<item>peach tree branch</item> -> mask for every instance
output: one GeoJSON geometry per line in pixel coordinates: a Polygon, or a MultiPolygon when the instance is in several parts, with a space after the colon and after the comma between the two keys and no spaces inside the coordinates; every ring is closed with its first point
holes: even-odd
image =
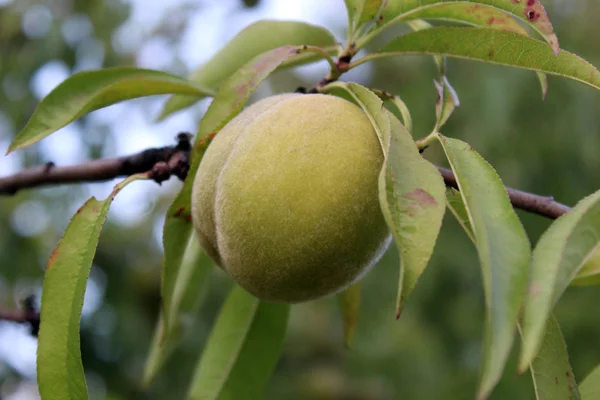
{"type": "Polygon", "coordinates": [[[12,195],[23,189],[45,186],[62,184],[105,181],[120,177],[152,171],[151,178],[158,183],[169,179],[173,174],[182,180],[186,177],[189,167],[189,155],[191,148],[191,136],[187,133],[180,133],[177,137],[177,145],[148,149],[135,154],[123,157],[94,160],[77,165],[69,166],[57,166],[53,163],[47,163],[43,165],[23,170],[11,176],[0,178],[0,195],[12,195]]]}

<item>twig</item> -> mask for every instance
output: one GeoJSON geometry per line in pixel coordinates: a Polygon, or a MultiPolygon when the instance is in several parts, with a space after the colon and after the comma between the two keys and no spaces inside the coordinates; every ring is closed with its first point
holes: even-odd
{"type": "MultiPolygon", "coordinates": [[[[11,195],[22,189],[57,184],[103,181],[122,176],[126,176],[152,170],[151,178],[159,183],[174,175],[184,181],[189,168],[189,154],[191,147],[189,134],[178,134],[178,145],[154,149],[149,149],[133,155],[125,157],[90,161],[80,165],[60,167],[52,165],[45,165],[24,170],[14,175],[0,179],[0,195],[11,195]]],[[[513,206],[520,209],[553,219],[557,218],[571,209],[567,206],[554,201],[552,197],[546,197],[506,187],[513,206]]],[[[446,185],[458,189],[455,176],[451,170],[442,167],[438,167],[446,185]]]]}
{"type": "Polygon", "coordinates": [[[31,333],[33,336],[37,336],[39,332],[40,322],[40,315],[36,308],[34,296],[30,296],[23,300],[23,310],[17,311],[8,311],[0,310],[0,320],[30,325],[31,333]]]}
{"type": "MultiPolygon", "coordinates": [[[[553,219],[557,218],[569,211],[570,207],[557,202],[551,197],[542,196],[507,187],[507,191],[512,205],[517,208],[553,219]]],[[[444,179],[446,185],[453,188],[458,189],[456,178],[454,174],[451,170],[441,167],[437,167],[444,179]]]]}
{"type": "Polygon", "coordinates": [[[82,164],[71,166],[57,166],[51,163],[36,167],[26,169],[11,176],[0,178],[0,195],[12,195],[20,190],[34,187],[61,184],[104,181],[124,176],[151,171],[150,177],[158,183],[168,179],[173,175],[184,181],[189,169],[189,155],[191,148],[191,136],[187,133],[180,133],[177,137],[178,142],[176,146],[148,149],[139,153],[124,157],[94,160],[82,164]]]}

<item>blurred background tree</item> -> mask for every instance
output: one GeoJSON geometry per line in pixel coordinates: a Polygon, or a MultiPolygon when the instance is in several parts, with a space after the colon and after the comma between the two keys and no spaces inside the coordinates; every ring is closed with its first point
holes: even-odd
{"type": "MultiPolygon", "coordinates": [[[[353,350],[344,350],[340,318],[334,297],[294,306],[284,351],[266,397],[270,399],[471,399],[479,374],[484,301],[475,249],[451,217],[445,223],[432,263],[410,300],[399,322],[394,319],[398,255],[392,250],[364,280],[363,305],[353,350]]],[[[342,40],[346,19],[343,1],[209,0],[52,0],[0,0],[0,152],[4,150],[31,114],[38,101],[70,74],[82,70],[121,65],[135,65],[186,74],[202,63],[245,26],[261,18],[294,19],[325,25],[342,40]]],[[[195,364],[227,289],[232,282],[216,270],[210,291],[182,346],[173,354],[154,385],[146,391],[140,384],[146,356],[158,314],[163,215],[179,184],[173,180],[160,187],[152,183],[140,184],[119,196],[113,206],[99,246],[86,296],[82,326],[82,356],[93,399],[182,398],[195,364]]],[[[460,97],[461,105],[444,129],[445,134],[467,140],[494,165],[507,185],[546,195],[570,205],[598,188],[600,177],[600,98],[594,90],[567,80],[550,77],[550,91],[543,102],[534,73],[465,61],[449,60],[449,76],[460,97]]],[[[169,145],[178,131],[195,132],[208,100],[155,124],[164,97],[130,101],[100,110],[70,125],[30,149],[0,158],[0,177],[39,163],[71,164],[95,158],[129,154],[153,146],[169,145]]],[[[31,294],[39,294],[45,263],[75,209],[92,194],[104,198],[114,183],[55,187],[23,191],[12,197],[0,197],[0,308],[16,309],[20,301],[31,294]]],[[[385,59],[353,70],[344,78],[399,94],[411,108],[417,136],[427,133],[434,121],[435,69],[429,57],[385,59]]],[[[600,303],[600,290],[593,288],[569,288],[555,312],[563,327],[576,377],[583,378],[600,360],[600,321],[594,306],[600,303]]],[[[0,321],[0,400],[38,399],[35,381],[35,341],[26,326],[0,321]]],[[[599,38],[600,3],[596,0],[544,0],[545,5],[563,47],[600,66],[599,38]]],[[[326,63],[276,73],[258,90],[258,97],[312,85],[327,73],[326,63]]],[[[492,399],[533,399],[529,376],[515,377],[514,359],[492,399]]],[[[551,221],[520,212],[533,244],[551,221]]],[[[370,45],[373,50],[404,28],[398,26],[370,45]]],[[[441,154],[433,150],[426,156],[441,163],[441,154]]]]}

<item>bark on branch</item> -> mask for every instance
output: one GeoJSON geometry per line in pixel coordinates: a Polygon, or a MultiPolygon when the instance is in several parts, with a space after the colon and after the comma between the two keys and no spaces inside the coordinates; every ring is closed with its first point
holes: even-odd
{"type": "MultiPolygon", "coordinates": [[[[513,207],[541,215],[552,219],[556,219],[570,210],[570,207],[554,201],[553,197],[543,196],[538,195],[522,191],[508,187],[506,187],[511,203],[513,207]]],[[[437,167],[444,179],[446,186],[452,187],[458,189],[456,178],[452,170],[441,167],[437,167]]]]}
{"type": "Polygon", "coordinates": [[[23,309],[18,311],[10,311],[0,310],[0,321],[6,321],[30,325],[31,335],[37,336],[39,332],[40,322],[40,315],[35,305],[35,299],[32,295],[23,300],[23,309]]]}
{"type": "MultiPolygon", "coordinates": [[[[178,145],[151,149],[125,157],[95,160],[83,164],[72,166],[57,166],[50,164],[27,169],[8,177],[0,178],[0,195],[11,195],[22,189],[51,185],[73,183],[104,181],[143,172],[152,171],[151,178],[160,183],[173,175],[184,181],[189,169],[189,155],[191,148],[190,135],[183,133],[178,135],[178,145]]],[[[542,196],[507,187],[511,203],[516,208],[550,218],[554,220],[571,209],[567,206],[557,202],[551,197],[542,196]]],[[[438,168],[447,186],[458,189],[456,179],[452,171],[442,167],[438,168]]]]}
{"type": "Polygon", "coordinates": [[[0,178],[0,195],[12,195],[20,190],[35,187],[62,184],[105,181],[120,177],[128,176],[138,173],[152,171],[151,178],[159,183],[168,179],[173,175],[182,180],[186,177],[189,167],[189,155],[191,148],[191,135],[181,132],[177,137],[178,145],[148,149],[133,155],[124,157],[94,160],[82,164],[71,166],[57,166],[51,163],[23,170],[11,176],[0,178]]]}

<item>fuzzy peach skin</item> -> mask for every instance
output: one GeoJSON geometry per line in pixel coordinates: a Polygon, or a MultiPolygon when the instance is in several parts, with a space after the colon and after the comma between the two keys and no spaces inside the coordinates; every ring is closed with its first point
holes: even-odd
{"type": "Polygon", "coordinates": [[[195,177],[192,196],[193,222],[201,244],[209,256],[241,286],[257,297],[265,300],[292,303],[310,300],[338,292],[361,278],[377,261],[390,243],[390,234],[380,209],[378,198],[378,177],[384,161],[381,146],[368,118],[356,105],[337,97],[318,94],[285,94],[267,98],[248,107],[222,129],[208,148],[195,177]]]}

